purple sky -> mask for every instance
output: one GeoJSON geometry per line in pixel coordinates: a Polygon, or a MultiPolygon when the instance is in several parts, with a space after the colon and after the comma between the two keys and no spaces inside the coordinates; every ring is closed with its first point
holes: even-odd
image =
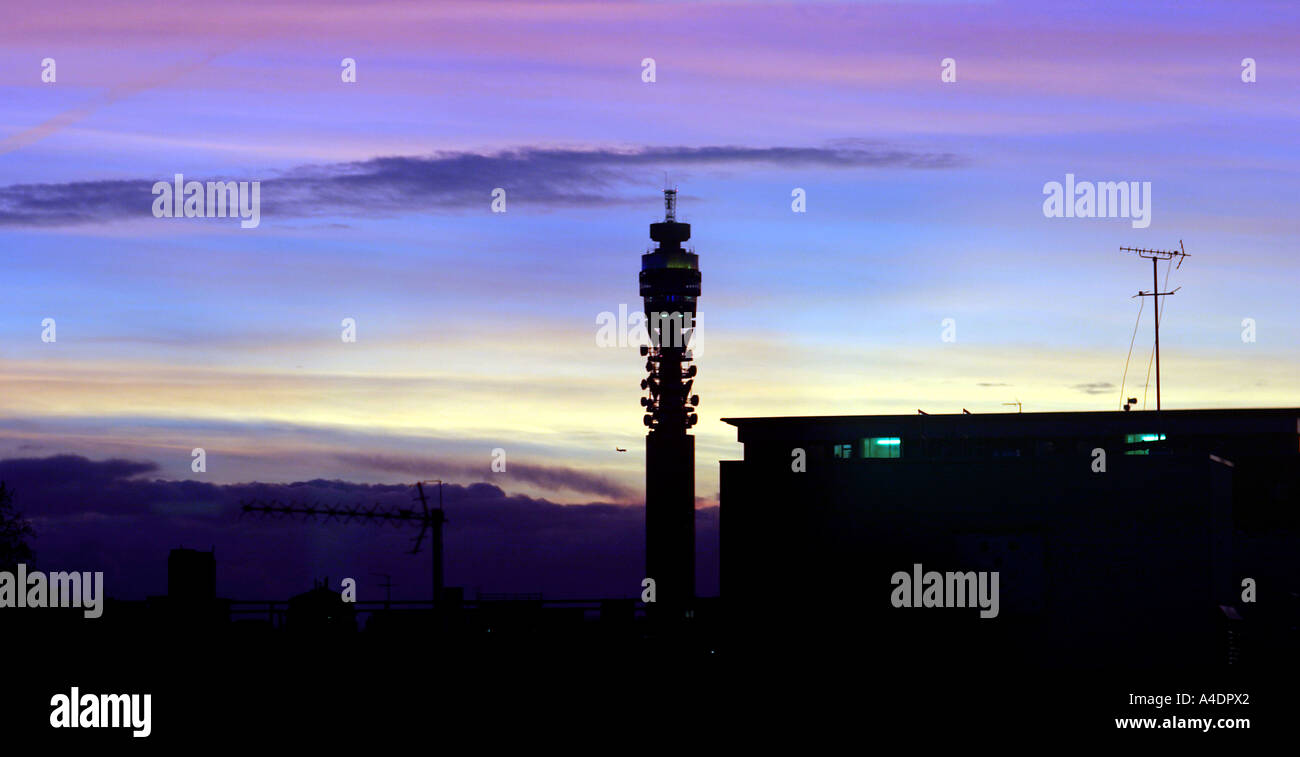
{"type": "MultiPolygon", "coordinates": [[[[718,461],[741,454],[724,416],[995,411],[1018,399],[1027,411],[1117,409],[1124,394],[1142,396],[1150,353],[1150,307],[1143,314],[1124,390],[1119,387],[1149,265],[1118,252],[1118,246],[1186,247],[1193,257],[1172,275],[1162,334],[1163,399],[1167,408],[1296,405],[1296,309],[1300,9],[1290,3],[951,3],[263,2],[247,6],[193,2],[106,4],[90,1],[14,6],[0,27],[0,238],[6,285],[0,316],[0,461],[80,454],[97,465],[113,457],[149,466],[115,481],[127,490],[156,478],[213,485],[322,479],[394,485],[432,476],[546,502],[639,504],[644,454],[635,347],[597,347],[598,315],[639,306],[635,277],[668,172],[702,261],[697,490],[702,506],[716,502],[718,461]],[[189,179],[262,180],[262,225],[248,230],[229,220],[154,219],[150,186],[179,172],[189,179]],[[1151,181],[1151,223],[1043,216],[1043,186],[1069,173],[1084,181],[1151,181]],[[340,81],[342,58],[357,60],[357,83],[340,81]],[[192,448],[207,450],[207,473],[190,471],[192,448]],[[508,212],[489,211],[495,187],[507,190],[508,212]],[[342,318],[358,322],[357,342],[340,341],[342,318]],[[791,212],[792,189],[806,190],[807,213],[791,212]],[[490,472],[492,449],[506,450],[506,472],[490,472]],[[944,58],[956,60],[956,83],[939,80],[944,58]],[[1242,82],[1242,59],[1255,59],[1257,81],[1242,82]],[[55,59],[57,81],[41,82],[43,59],[55,59]],[[45,318],[57,322],[57,342],[41,341],[45,318]],[[655,59],[656,81],[642,81],[643,58],[655,59]],[[940,339],[947,318],[956,322],[956,341],[940,339]],[[1241,339],[1246,318],[1255,321],[1256,341],[1241,339]]],[[[104,540],[92,514],[37,513],[47,519],[39,548],[104,540]]],[[[373,550],[328,549],[316,575],[373,550]]],[[[178,520],[131,504],[111,517],[178,520]]],[[[39,503],[54,502],[46,486],[26,478],[39,503]]]]}

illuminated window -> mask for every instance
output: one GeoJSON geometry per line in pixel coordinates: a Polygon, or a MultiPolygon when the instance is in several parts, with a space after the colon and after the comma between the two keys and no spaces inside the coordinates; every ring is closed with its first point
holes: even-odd
{"type": "Polygon", "coordinates": [[[852,444],[839,444],[834,446],[834,457],[838,459],[850,459],[852,456],[852,444]]]}
{"type": "MultiPolygon", "coordinates": [[[[1152,443],[1166,440],[1166,435],[1162,433],[1139,433],[1137,434],[1127,434],[1125,440],[1127,444],[1139,444],[1152,443]]],[[[1146,448],[1129,450],[1124,453],[1127,455],[1150,455],[1150,449],[1146,448]]]]}
{"type": "Polygon", "coordinates": [[[896,437],[876,437],[862,439],[863,458],[899,458],[901,454],[901,439],[896,437]]]}

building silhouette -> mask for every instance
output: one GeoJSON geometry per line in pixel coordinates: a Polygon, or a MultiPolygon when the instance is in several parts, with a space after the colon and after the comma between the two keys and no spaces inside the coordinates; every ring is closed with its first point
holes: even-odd
{"type": "Polygon", "coordinates": [[[809,417],[729,419],[744,446],[744,459],[721,462],[721,498],[727,517],[721,550],[734,640],[750,642],[752,652],[791,646],[827,650],[840,662],[871,657],[873,665],[995,665],[1133,669],[1294,661],[1296,581],[1293,555],[1300,502],[1300,409],[809,417]],[[927,571],[1000,572],[1000,614],[988,620],[972,609],[892,606],[891,576],[919,564],[927,571]],[[1268,587],[1273,596],[1255,603],[1242,602],[1242,580],[1248,578],[1268,587]]]}
{"type": "Polygon", "coordinates": [[[216,598],[216,571],[215,550],[207,552],[184,548],[177,548],[170,551],[168,558],[167,595],[172,602],[209,602],[216,598]]]}
{"type": "Polygon", "coordinates": [[[357,630],[355,608],[348,602],[344,601],[340,592],[328,588],[328,578],[319,582],[310,590],[292,597],[288,601],[286,629],[296,635],[329,636],[351,634],[357,630]]]}
{"type": "Polygon", "coordinates": [[[148,600],[165,620],[164,625],[174,631],[192,634],[210,633],[220,629],[230,622],[229,602],[216,597],[216,562],[215,551],[202,551],[182,547],[170,550],[167,562],[167,595],[163,597],[152,597],[148,600]]]}

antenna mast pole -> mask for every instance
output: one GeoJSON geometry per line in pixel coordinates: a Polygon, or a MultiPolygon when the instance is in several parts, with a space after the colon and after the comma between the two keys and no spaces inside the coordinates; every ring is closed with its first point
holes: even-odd
{"type": "Polygon", "coordinates": [[[443,548],[442,527],[445,521],[442,499],[442,480],[428,480],[417,482],[418,498],[421,502],[424,512],[423,527],[412,553],[418,552],[420,542],[427,528],[432,527],[431,539],[432,543],[432,578],[434,607],[437,607],[441,601],[443,592],[443,548]],[[437,483],[439,494],[438,508],[434,511],[429,510],[422,483],[437,483]]]}
{"type": "Polygon", "coordinates": [[[1153,287],[1150,293],[1140,291],[1136,296],[1153,296],[1155,305],[1154,324],[1154,348],[1156,368],[1157,390],[1157,411],[1161,409],[1160,350],[1159,335],[1159,324],[1160,316],[1159,297],[1176,293],[1181,287],[1169,292],[1159,292],[1158,281],[1158,261],[1163,260],[1170,260],[1177,258],[1178,262],[1176,267],[1180,268],[1184,258],[1189,257],[1185,252],[1180,239],[1180,249],[1176,251],[1157,250],[1142,248],[1120,247],[1121,251],[1134,253],[1143,258],[1151,259],[1153,267],[1153,287]]]}

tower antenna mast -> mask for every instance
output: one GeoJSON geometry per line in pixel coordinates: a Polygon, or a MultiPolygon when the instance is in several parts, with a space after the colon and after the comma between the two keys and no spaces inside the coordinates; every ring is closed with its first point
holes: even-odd
{"type": "Polygon", "coordinates": [[[702,276],[697,254],[682,245],[691,238],[691,226],[676,219],[677,189],[664,187],[664,221],[650,224],[650,237],[658,246],[643,255],[639,281],[650,344],[640,345],[647,375],[639,385],[649,394],[640,398],[646,429],[646,576],[656,582],[659,611],[678,621],[689,616],[694,598],[695,438],[689,431],[698,421],[699,395],[691,392],[697,371],[692,353],[702,276]]]}
{"type": "Polygon", "coordinates": [[[1150,296],[1154,298],[1155,309],[1154,322],[1155,341],[1154,346],[1157,386],[1157,410],[1161,410],[1160,348],[1159,336],[1160,306],[1159,297],[1175,294],[1180,287],[1168,292],[1160,292],[1158,285],[1158,262],[1162,260],[1168,261],[1177,258],[1176,268],[1180,268],[1184,258],[1190,256],[1185,253],[1181,239],[1179,250],[1158,250],[1143,248],[1120,247],[1121,251],[1137,254],[1139,257],[1151,259],[1153,267],[1153,289],[1149,292],[1139,291],[1134,297],[1150,296]]]}
{"type": "Polygon", "coordinates": [[[242,514],[274,519],[294,519],[315,520],[318,516],[324,522],[335,520],[344,523],[356,522],[397,526],[416,525],[422,527],[409,554],[418,554],[425,535],[432,531],[432,553],[433,603],[436,608],[443,597],[443,551],[442,526],[447,522],[442,505],[442,480],[416,481],[417,498],[422,503],[422,511],[405,508],[382,509],[377,505],[366,509],[363,505],[339,506],[297,502],[285,504],[275,500],[250,499],[241,502],[242,514]],[[438,508],[429,508],[423,487],[423,483],[437,483],[439,487],[438,508]]]}

